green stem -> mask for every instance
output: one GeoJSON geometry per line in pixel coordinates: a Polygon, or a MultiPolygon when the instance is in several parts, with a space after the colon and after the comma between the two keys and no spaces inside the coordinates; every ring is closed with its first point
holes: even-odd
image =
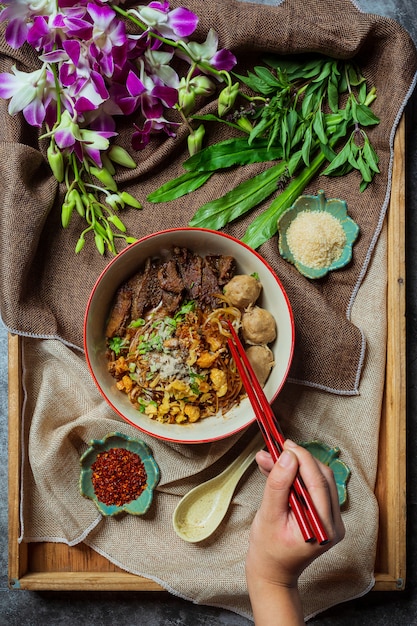
{"type": "MultiPolygon", "coordinates": [[[[147,30],[147,26],[141,22],[136,18],[130,14],[125,10],[118,6],[113,4],[111,4],[111,8],[117,13],[118,13],[124,17],[129,20],[140,28],[145,32],[147,30]]],[[[162,36],[160,39],[163,40],[162,36]]]]}
{"type": "Polygon", "coordinates": [[[54,82],[57,95],[56,104],[57,108],[56,123],[58,126],[61,121],[62,109],[61,98],[59,97],[60,91],[61,86],[58,77],[57,68],[55,64],[52,64],[52,69],[54,78],[54,82]]]}
{"type": "MultiPolygon", "coordinates": [[[[318,155],[314,158],[309,167],[305,167],[289,184],[283,192],[272,202],[270,206],[249,225],[242,239],[242,241],[254,249],[258,248],[276,234],[278,221],[283,214],[294,202],[302,193],[306,187],[318,172],[326,160],[325,155],[320,151],[318,155]]],[[[329,143],[334,145],[335,141],[329,143]]]]}

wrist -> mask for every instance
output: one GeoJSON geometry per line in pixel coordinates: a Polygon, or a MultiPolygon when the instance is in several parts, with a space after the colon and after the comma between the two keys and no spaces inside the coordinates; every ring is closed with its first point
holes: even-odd
{"type": "Polygon", "coordinates": [[[255,626],[276,626],[276,624],[284,624],[287,626],[300,626],[304,624],[304,618],[301,600],[299,593],[297,584],[293,585],[288,585],[269,581],[247,573],[247,578],[248,592],[252,607],[255,626]]]}
{"type": "Polygon", "coordinates": [[[284,563],[277,563],[275,559],[270,560],[265,553],[260,556],[258,551],[249,549],[247,554],[245,566],[246,574],[246,578],[265,584],[276,586],[289,589],[293,588],[297,589],[299,573],[299,571],[292,568],[288,569],[284,563]]]}

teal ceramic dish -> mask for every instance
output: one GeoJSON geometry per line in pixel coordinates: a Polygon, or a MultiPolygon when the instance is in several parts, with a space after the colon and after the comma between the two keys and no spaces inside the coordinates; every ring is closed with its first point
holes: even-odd
{"type": "Polygon", "coordinates": [[[347,482],[351,473],[347,465],[339,459],[340,451],[338,447],[331,448],[330,446],[318,441],[312,441],[310,442],[303,442],[299,444],[311,452],[312,455],[324,464],[330,467],[333,471],[337,487],[340,507],[347,501],[347,482]]]}
{"type": "Polygon", "coordinates": [[[311,279],[318,279],[323,277],[331,271],[340,269],[348,264],[352,258],[352,251],[353,245],[357,238],[359,233],[359,226],[347,215],[347,205],[345,201],[340,199],[326,199],[324,191],[320,190],[317,196],[309,195],[300,196],[294,203],[282,216],[278,222],[279,252],[283,258],[294,265],[301,274],[311,279]],[[311,267],[303,264],[295,257],[288,244],[287,237],[287,233],[290,226],[298,215],[304,212],[321,212],[323,211],[327,212],[339,221],[342,228],[345,234],[346,242],[340,256],[331,264],[324,267],[311,267]]]}
{"type": "Polygon", "coordinates": [[[160,476],[159,468],[147,444],[141,440],[132,438],[117,432],[107,434],[102,440],[93,440],[89,442],[89,447],[80,458],[81,470],[79,483],[80,491],[83,496],[92,500],[96,505],[101,514],[105,516],[114,516],[123,512],[135,515],[143,515],[149,508],[152,502],[154,489],[158,483],[160,476]],[[146,486],[137,498],[129,501],[119,506],[112,504],[106,504],[98,499],[94,489],[92,476],[93,472],[92,467],[99,454],[109,451],[116,448],[121,448],[139,456],[146,472],[146,486]]]}

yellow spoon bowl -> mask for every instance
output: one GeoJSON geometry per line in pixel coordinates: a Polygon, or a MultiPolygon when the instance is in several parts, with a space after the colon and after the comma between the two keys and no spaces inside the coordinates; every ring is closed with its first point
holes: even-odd
{"type": "Polygon", "coordinates": [[[173,513],[173,527],[178,536],[185,541],[191,543],[200,542],[212,535],[221,523],[228,509],[239,480],[255,459],[256,453],[264,447],[264,441],[262,436],[259,432],[233,462],[219,475],[199,485],[190,491],[181,499],[173,513]]]}

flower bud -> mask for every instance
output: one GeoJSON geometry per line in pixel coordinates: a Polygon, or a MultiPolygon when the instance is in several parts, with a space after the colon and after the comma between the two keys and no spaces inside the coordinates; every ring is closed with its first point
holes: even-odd
{"type": "Polygon", "coordinates": [[[113,176],[116,172],[116,170],[112,162],[108,156],[106,154],[102,153],[101,155],[101,159],[103,167],[105,167],[108,172],[113,176]]]}
{"type": "Polygon", "coordinates": [[[121,198],[119,194],[110,194],[106,196],[106,203],[114,210],[119,210],[119,208],[124,208],[125,204],[123,200],[121,198]]]}
{"type": "Polygon", "coordinates": [[[117,186],[110,173],[104,168],[100,169],[93,166],[94,167],[90,167],[90,173],[94,176],[101,182],[105,185],[106,189],[112,191],[117,192],[117,186]]]}
{"type": "Polygon", "coordinates": [[[252,125],[249,120],[245,117],[240,117],[237,121],[237,125],[243,130],[248,133],[250,133],[253,129],[252,125]]]}
{"type": "Polygon", "coordinates": [[[99,221],[96,221],[94,224],[94,229],[95,233],[103,238],[104,241],[107,237],[106,230],[99,221]]]}
{"type": "Polygon", "coordinates": [[[69,192],[68,197],[69,202],[74,202],[77,213],[82,217],[86,216],[85,215],[84,204],[79,193],[77,189],[74,188],[69,192]]]}
{"type": "Polygon", "coordinates": [[[126,150],[120,146],[116,145],[113,145],[108,152],[109,159],[114,162],[125,167],[133,169],[136,167],[136,163],[134,160],[126,150]]]}
{"type": "Polygon", "coordinates": [[[70,201],[72,202],[65,202],[62,204],[61,213],[61,221],[63,228],[67,228],[69,224],[72,214],[73,210],[75,206],[75,201],[70,201]]]}
{"type": "Polygon", "coordinates": [[[188,148],[190,156],[194,155],[201,150],[204,136],[205,134],[205,128],[202,123],[193,133],[188,136],[188,148]]]}
{"type": "Polygon", "coordinates": [[[64,179],[64,158],[62,152],[58,150],[54,141],[52,141],[48,147],[47,152],[47,157],[49,165],[54,176],[58,182],[62,182],[64,179]]]}
{"type": "Polygon", "coordinates": [[[118,230],[122,232],[126,232],[126,227],[123,223],[119,218],[119,217],[115,215],[112,215],[108,217],[108,221],[112,223],[118,230]]]}
{"type": "Polygon", "coordinates": [[[114,241],[114,236],[109,223],[106,226],[106,235],[110,246],[111,245],[112,245],[114,241]]]}
{"type": "Polygon", "coordinates": [[[192,79],[191,83],[195,95],[199,95],[207,97],[213,94],[215,90],[215,86],[213,82],[210,78],[204,75],[199,75],[192,79]]]}
{"type": "Polygon", "coordinates": [[[143,207],[142,206],[137,199],[127,192],[123,191],[120,195],[121,200],[126,204],[134,208],[140,209],[143,207]]]}
{"type": "Polygon", "coordinates": [[[104,241],[104,240],[100,233],[96,233],[95,236],[95,244],[98,251],[101,255],[103,255],[105,250],[104,241]]]}
{"type": "Polygon", "coordinates": [[[180,85],[178,91],[178,105],[182,110],[185,116],[189,115],[195,106],[196,98],[192,85],[189,85],[183,77],[180,82],[180,85]]]}
{"type": "Polygon", "coordinates": [[[239,89],[239,83],[235,83],[232,85],[228,85],[220,92],[218,102],[218,113],[220,117],[224,116],[232,107],[234,104],[238,95],[239,89]]]}
{"type": "Polygon", "coordinates": [[[83,248],[85,243],[85,239],[83,235],[81,235],[78,240],[75,249],[75,254],[78,254],[83,248]]]}

